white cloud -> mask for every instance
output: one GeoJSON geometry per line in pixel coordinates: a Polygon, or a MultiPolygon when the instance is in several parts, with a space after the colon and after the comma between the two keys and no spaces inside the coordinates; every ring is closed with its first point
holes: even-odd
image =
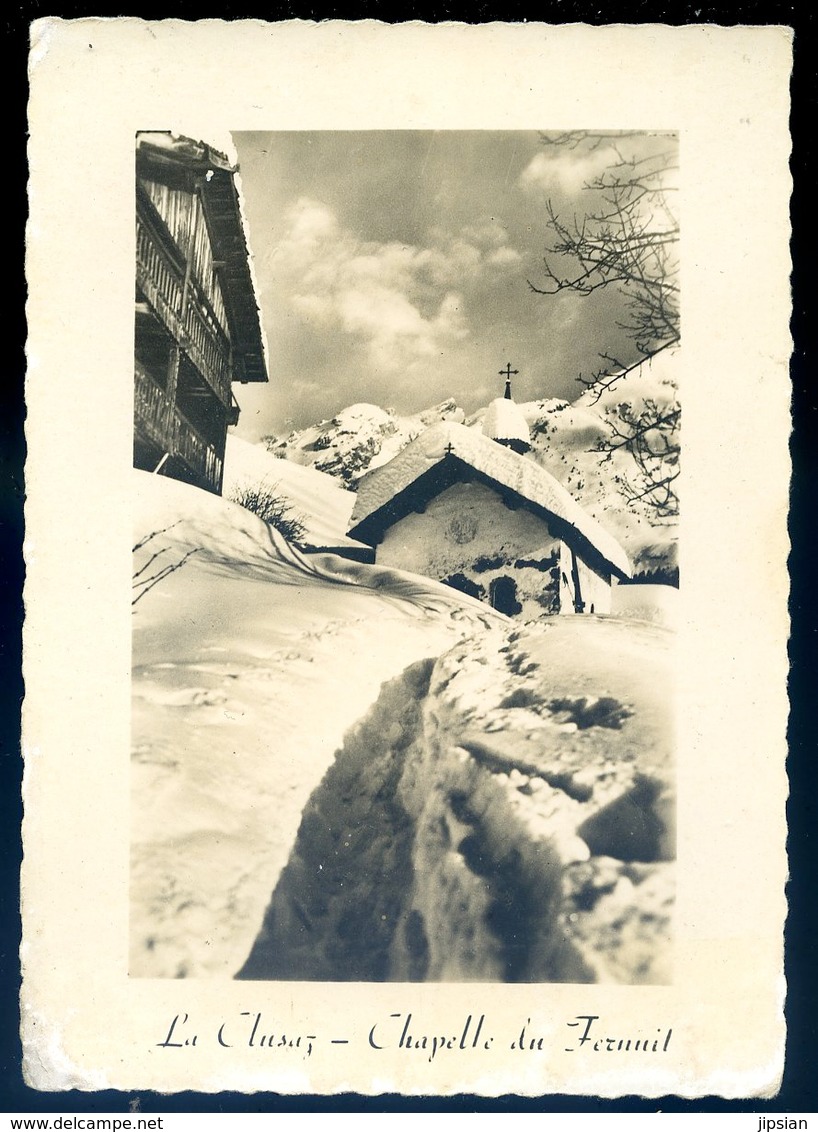
{"type": "Polygon", "coordinates": [[[617,159],[615,151],[606,145],[588,153],[578,153],[573,150],[557,149],[545,149],[535,155],[520,175],[519,184],[523,189],[547,192],[558,188],[567,193],[577,192],[597,177],[617,159]]]}
{"type": "Polygon", "coordinates": [[[487,262],[492,265],[505,267],[519,264],[522,259],[519,251],[507,245],[498,248],[491,252],[488,257],[487,262]]]}
{"type": "Polygon", "coordinates": [[[430,233],[427,247],[363,240],[341,227],[332,210],[319,201],[301,198],[288,213],[286,231],[269,262],[280,296],[317,329],[340,331],[354,339],[370,364],[382,372],[397,373],[438,354],[469,336],[466,293],[471,285],[489,275],[498,275],[519,263],[520,255],[506,243],[506,234],[500,225],[490,221],[452,234],[439,229],[430,233]]]}
{"type": "Polygon", "coordinates": [[[337,233],[337,221],[331,210],[319,202],[300,197],[289,213],[290,225],[288,239],[292,244],[306,247],[314,246],[322,240],[335,237],[337,233]]]}

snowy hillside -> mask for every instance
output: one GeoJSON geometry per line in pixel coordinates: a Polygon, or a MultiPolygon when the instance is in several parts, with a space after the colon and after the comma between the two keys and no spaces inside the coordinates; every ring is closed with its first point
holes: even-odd
{"type": "MultiPolygon", "coordinates": [[[[677,522],[672,520],[657,521],[647,505],[628,506],[620,491],[620,483],[634,474],[634,462],[625,451],[616,452],[610,461],[603,461],[595,448],[598,441],[609,434],[605,420],[612,416],[620,403],[638,408],[651,399],[661,408],[676,399],[680,379],[681,351],[668,351],[629,374],[597,400],[594,392],[586,391],[572,403],[556,400],[532,402],[521,406],[530,428],[533,454],[540,463],[563,483],[591,514],[606,526],[628,551],[636,572],[660,566],[677,567],[677,522]]],[[[478,423],[480,414],[476,415],[465,423],[478,423]]]]}
{"type": "MultiPolygon", "coordinates": [[[[594,393],[585,391],[572,402],[555,399],[523,403],[520,407],[531,429],[533,455],[626,549],[636,572],[662,566],[677,566],[677,529],[675,521],[656,522],[647,506],[628,507],[620,491],[620,481],[634,472],[628,453],[618,452],[610,462],[603,462],[594,447],[607,432],[606,420],[622,402],[637,408],[650,398],[662,406],[674,398],[680,381],[681,351],[667,352],[632,372],[596,402],[594,393]]],[[[332,419],[285,436],[269,437],[264,441],[273,455],[329,473],[353,490],[366,470],[385,464],[428,426],[443,419],[481,430],[487,409],[483,408],[467,417],[451,398],[415,416],[402,416],[369,404],[352,405],[332,419]]]]}
{"type": "Polygon", "coordinates": [[[326,555],[303,557],[265,524],[240,506],[167,478],[134,471],[136,490],[133,631],[133,746],[132,763],[131,976],[233,975],[246,957],[258,931],[269,895],[287,858],[307,800],[331,762],[344,731],[371,706],[382,683],[419,658],[436,655],[466,632],[499,618],[494,612],[435,582],[326,555]]]}
{"type": "Polygon", "coordinates": [[[286,501],[291,513],[305,528],[301,543],[312,548],[354,548],[362,545],[345,537],[356,495],[344,488],[339,480],[315,468],[276,458],[261,445],[250,443],[232,435],[228,435],[224,467],[223,496],[232,500],[246,487],[263,486],[286,501]]]}

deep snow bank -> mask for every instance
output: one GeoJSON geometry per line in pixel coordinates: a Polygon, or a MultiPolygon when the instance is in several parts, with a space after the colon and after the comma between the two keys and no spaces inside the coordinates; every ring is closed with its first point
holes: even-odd
{"type": "Polygon", "coordinates": [[[439,583],[326,555],[302,556],[258,518],[237,505],[167,478],[135,471],[133,666],[130,975],[151,977],[233,975],[245,959],[258,932],[269,895],[290,852],[306,801],[325,773],[345,731],[371,707],[382,684],[417,659],[439,653],[494,613],[439,583]]]}
{"type": "Polygon", "coordinates": [[[435,663],[422,661],[385,686],[372,710],[347,734],[344,746],[305,810],[294,850],[281,877],[241,977],[294,979],[662,982],[668,980],[674,841],[671,634],[657,627],[586,617],[563,617],[543,627],[499,628],[458,643],[435,663]]]}

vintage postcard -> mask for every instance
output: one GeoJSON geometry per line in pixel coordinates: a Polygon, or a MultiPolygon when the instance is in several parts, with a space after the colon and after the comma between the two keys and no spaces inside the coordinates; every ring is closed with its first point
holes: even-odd
{"type": "Polygon", "coordinates": [[[304,1093],[771,1097],[783,1073],[789,380],[789,28],[138,21],[40,19],[31,34],[27,539],[22,1032],[26,1081],[35,1088],[304,1093]]]}

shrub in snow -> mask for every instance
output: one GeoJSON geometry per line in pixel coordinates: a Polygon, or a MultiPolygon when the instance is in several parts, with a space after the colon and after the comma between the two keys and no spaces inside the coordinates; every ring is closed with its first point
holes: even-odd
{"type": "Polygon", "coordinates": [[[231,493],[230,499],[244,507],[275,528],[290,542],[297,542],[302,539],[306,531],[305,523],[293,512],[289,502],[286,498],[278,494],[278,485],[262,483],[254,485],[243,485],[235,487],[231,493]]]}

